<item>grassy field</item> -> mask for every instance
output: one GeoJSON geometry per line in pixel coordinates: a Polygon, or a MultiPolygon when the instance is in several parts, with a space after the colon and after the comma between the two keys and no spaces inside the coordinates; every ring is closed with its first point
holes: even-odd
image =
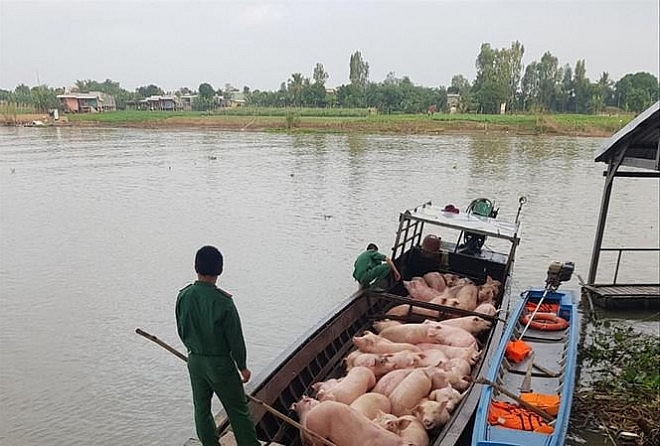
{"type": "Polygon", "coordinates": [[[631,120],[634,115],[602,115],[553,114],[498,115],[456,114],[435,114],[430,116],[425,114],[372,114],[366,109],[266,108],[243,107],[209,112],[179,111],[175,112],[155,111],[122,111],[88,114],[66,114],[69,123],[73,125],[87,125],[133,127],[208,127],[233,130],[283,131],[304,132],[354,132],[377,133],[433,134],[467,132],[522,134],[537,134],[591,136],[610,136],[631,120]]]}

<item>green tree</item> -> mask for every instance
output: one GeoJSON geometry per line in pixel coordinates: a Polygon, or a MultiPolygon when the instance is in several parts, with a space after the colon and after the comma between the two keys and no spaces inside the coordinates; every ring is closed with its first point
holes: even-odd
{"type": "Polygon", "coordinates": [[[146,98],[152,96],[163,95],[164,91],[159,87],[153,84],[149,84],[151,85],[138,87],[136,90],[138,97],[142,98],[146,98]]]}
{"type": "Polygon", "coordinates": [[[646,72],[628,73],[616,83],[614,92],[618,106],[626,111],[641,112],[658,100],[659,94],[659,90],[658,79],[652,74],[646,72]]]}
{"type": "Polygon", "coordinates": [[[302,102],[302,93],[304,85],[304,79],[305,79],[301,73],[293,73],[288,81],[287,86],[287,90],[292,100],[294,106],[300,107],[302,102]]]}
{"type": "Polygon", "coordinates": [[[198,92],[197,96],[193,100],[193,109],[200,111],[207,111],[215,109],[216,102],[215,97],[216,93],[214,89],[211,84],[207,83],[201,83],[198,88],[198,92]]]}
{"type": "Polygon", "coordinates": [[[351,55],[350,59],[349,68],[350,66],[349,78],[352,84],[356,85],[365,86],[368,81],[369,73],[369,64],[365,61],[364,61],[360,52],[361,51],[357,51],[351,55]]]}
{"type": "Polygon", "coordinates": [[[319,63],[317,63],[314,69],[314,70],[313,74],[314,84],[320,85],[324,87],[326,82],[329,77],[329,75],[325,70],[323,64],[319,63]]]}

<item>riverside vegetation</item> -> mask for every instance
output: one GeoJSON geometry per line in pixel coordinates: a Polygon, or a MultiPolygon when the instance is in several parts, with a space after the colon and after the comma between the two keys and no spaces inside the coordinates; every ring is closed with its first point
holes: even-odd
{"type": "MultiPolygon", "coordinates": [[[[657,335],[641,333],[629,322],[606,320],[599,320],[592,316],[587,323],[588,330],[581,351],[581,364],[583,371],[588,371],[590,379],[575,395],[572,413],[573,422],[580,428],[600,428],[611,445],[632,444],[643,446],[655,446],[660,444],[660,345],[657,335]]],[[[652,317],[657,319],[657,314],[652,317]]]]}
{"type": "MultiPolygon", "coordinates": [[[[244,107],[229,109],[220,109],[214,112],[178,111],[174,112],[156,111],[119,111],[89,114],[68,114],[67,119],[69,125],[160,128],[204,127],[230,130],[311,133],[337,133],[352,132],[375,133],[432,134],[475,132],[486,133],[563,135],[608,137],[616,132],[633,118],[634,114],[604,115],[560,114],[512,114],[498,115],[476,114],[377,114],[369,109],[343,109],[244,107]]],[[[20,122],[20,114],[12,121],[20,122]]]]}

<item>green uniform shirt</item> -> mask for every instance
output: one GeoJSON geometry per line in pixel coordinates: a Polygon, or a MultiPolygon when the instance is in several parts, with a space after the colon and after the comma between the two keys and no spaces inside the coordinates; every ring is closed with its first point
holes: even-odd
{"type": "Polygon", "coordinates": [[[189,353],[210,356],[231,356],[240,370],[246,369],[246,348],[239,316],[236,308],[231,297],[213,284],[207,282],[197,281],[179,292],[175,309],[178,333],[189,353]]]}
{"type": "Polygon", "coordinates": [[[354,264],[354,268],[353,277],[359,282],[361,282],[362,277],[371,269],[379,265],[386,259],[385,255],[375,250],[367,250],[358,256],[354,264]]]}

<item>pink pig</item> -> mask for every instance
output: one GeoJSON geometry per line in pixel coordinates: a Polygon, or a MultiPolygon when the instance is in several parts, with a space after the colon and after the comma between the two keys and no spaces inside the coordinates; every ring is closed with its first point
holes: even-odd
{"type": "Polygon", "coordinates": [[[384,338],[369,331],[365,331],[363,336],[359,337],[353,337],[352,340],[355,346],[361,351],[367,353],[394,353],[398,351],[408,350],[421,352],[421,348],[409,343],[396,343],[384,338]]]}
{"type": "MultiPolygon", "coordinates": [[[[348,405],[333,401],[324,401],[310,409],[305,416],[305,427],[322,437],[327,439],[339,446],[411,446],[411,443],[390,432],[373,422],[363,414],[348,405]]],[[[322,442],[312,437],[307,444],[311,446],[322,446],[322,442]]]]}
{"type": "Polygon", "coordinates": [[[423,399],[412,411],[412,413],[424,426],[428,430],[441,426],[447,423],[451,416],[447,409],[447,402],[440,402],[423,399]]]}
{"type": "Polygon", "coordinates": [[[399,416],[411,414],[411,410],[418,404],[421,399],[425,397],[430,393],[432,384],[430,378],[424,369],[416,369],[402,380],[394,389],[389,396],[392,406],[392,414],[399,416]]]}
{"type": "Polygon", "coordinates": [[[337,401],[349,405],[357,398],[366,392],[374,386],[376,382],[375,376],[369,368],[360,366],[356,366],[349,371],[346,376],[338,380],[338,383],[328,390],[320,389],[317,393],[317,400],[322,401],[328,400],[337,401]]]}
{"type": "MultiPolygon", "coordinates": [[[[448,326],[435,322],[426,320],[423,325],[428,325],[429,327],[427,334],[428,338],[427,342],[435,343],[459,347],[473,347],[477,345],[475,337],[467,331],[459,327],[448,326]]],[[[420,341],[421,343],[425,341],[420,341]]]]}
{"type": "Polygon", "coordinates": [[[422,277],[428,285],[430,287],[437,291],[442,292],[447,286],[447,285],[442,274],[438,272],[429,272],[422,277]]]}
{"type": "Polygon", "coordinates": [[[473,335],[477,335],[477,334],[490,328],[491,322],[481,318],[477,316],[466,316],[464,317],[444,320],[437,322],[440,324],[446,326],[453,326],[461,328],[469,332],[473,335]]]}
{"type": "Polygon", "coordinates": [[[415,369],[401,369],[392,371],[380,378],[372,390],[374,392],[389,396],[392,391],[403,379],[411,373],[415,369]]]}
{"type": "Polygon", "coordinates": [[[349,405],[360,412],[368,418],[372,420],[375,419],[379,411],[387,413],[391,412],[391,403],[388,397],[382,394],[373,392],[369,392],[360,396],[349,405]]]}

